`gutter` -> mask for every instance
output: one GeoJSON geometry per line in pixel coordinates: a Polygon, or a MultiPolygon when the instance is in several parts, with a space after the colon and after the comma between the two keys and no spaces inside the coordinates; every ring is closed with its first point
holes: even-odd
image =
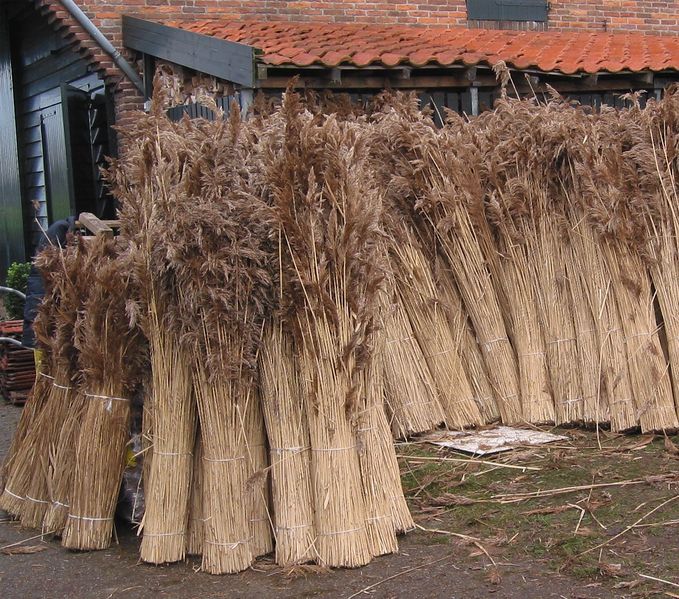
{"type": "Polygon", "coordinates": [[[134,69],[81,9],[77,6],[73,0],[59,0],[63,6],[97,43],[106,53],[110,55],[116,65],[127,77],[141,93],[145,96],[145,90],[144,85],[141,79],[134,69]]]}

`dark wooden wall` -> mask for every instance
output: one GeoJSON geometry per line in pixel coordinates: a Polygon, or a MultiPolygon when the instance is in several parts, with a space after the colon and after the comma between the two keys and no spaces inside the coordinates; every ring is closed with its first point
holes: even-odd
{"type": "MultiPolygon", "coordinates": [[[[21,248],[16,242],[12,260],[20,259],[31,255],[40,233],[54,221],[82,211],[91,211],[103,217],[111,217],[113,212],[112,202],[105,190],[99,171],[110,151],[110,99],[103,82],[74,48],[73,43],[63,39],[33,7],[31,2],[13,2],[6,19],[7,29],[4,33],[0,30],[0,48],[11,49],[11,64],[4,75],[13,77],[14,97],[1,102],[3,114],[15,113],[14,125],[10,128],[8,115],[3,120],[8,133],[3,135],[2,155],[18,157],[19,193],[2,195],[12,198],[14,209],[12,224],[13,236],[21,240],[21,248]],[[13,127],[14,148],[8,147],[4,142],[13,127]]],[[[0,173],[0,184],[7,185],[11,178],[0,173]]],[[[0,240],[0,247],[7,253],[7,244],[0,240]]]]}
{"type": "Polygon", "coordinates": [[[4,280],[4,276],[8,266],[14,261],[23,260],[25,253],[19,164],[17,156],[16,123],[14,107],[12,66],[8,30],[9,29],[7,7],[0,3],[0,141],[0,212],[0,272],[0,280],[4,280]]]}

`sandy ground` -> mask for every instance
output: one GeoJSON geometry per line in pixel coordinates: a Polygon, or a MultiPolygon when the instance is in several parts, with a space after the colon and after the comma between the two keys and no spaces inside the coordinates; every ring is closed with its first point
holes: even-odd
{"type": "MultiPolygon", "coordinates": [[[[339,597],[472,599],[485,597],[534,599],[551,598],[581,599],[612,597],[679,597],[665,592],[678,591],[669,585],[652,583],[626,568],[602,575],[602,571],[562,567],[565,562],[553,545],[542,552],[536,538],[546,531],[559,529],[559,522],[551,522],[545,514],[534,529],[519,530],[511,541],[498,539],[498,529],[510,533],[515,515],[478,502],[460,506],[448,499],[452,488],[459,489],[471,475],[482,471],[447,466],[443,474],[417,470],[418,450],[404,461],[404,481],[419,523],[426,528],[477,535],[479,545],[449,535],[418,530],[401,538],[399,554],[375,559],[368,567],[352,570],[322,571],[315,567],[284,573],[269,560],[262,560],[242,574],[216,577],[201,573],[197,561],[158,567],[138,563],[138,538],[123,524],[117,524],[119,541],[106,551],[81,553],[64,550],[56,540],[35,538],[23,544],[44,546],[44,550],[28,555],[0,555],[0,599],[71,598],[75,599],[148,598],[258,598],[339,597]],[[422,479],[432,476],[439,479],[434,485],[422,479]]],[[[37,531],[23,529],[0,511],[0,548],[35,536],[37,531]]],[[[0,407],[0,456],[6,451],[21,410],[3,403],[0,407]]],[[[657,550],[673,562],[679,562],[675,527],[666,539],[661,536],[657,550]]],[[[653,498],[666,496],[669,487],[648,485],[653,498]]],[[[500,484],[502,489],[511,489],[515,480],[488,479],[488,485],[500,484]]],[[[464,489],[459,493],[487,492],[483,486],[464,489]]],[[[526,460],[542,460],[543,456],[533,455],[526,460]]],[[[591,530],[588,518],[582,527],[591,530]]],[[[675,571],[660,570],[669,577],[675,571]]]]}

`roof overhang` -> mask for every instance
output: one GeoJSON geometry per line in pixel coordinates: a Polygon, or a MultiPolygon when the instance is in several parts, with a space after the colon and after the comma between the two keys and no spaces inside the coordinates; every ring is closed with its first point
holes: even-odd
{"type": "Polygon", "coordinates": [[[255,57],[256,51],[253,47],[168,26],[134,17],[123,15],[123,44],[128,48],[228,81],[247,87],[254,87],[256,78],[255,57]]]}
{"type": "MultiPolygon", "coordinates": [[[[127,47],[153,57],[171,62],[247,88],[275,90],[285,89],[292,78],[297,77],[296,87],[321,90],[400,89],[428,89],[480,87],[498,87],[497,79],[491,65],[480,62],[473,65],[457,62],[445,65],[433,63],[419,65],[401,64],[391,66],[375,63],[360,65],[345,63],[340,65],[271,63],[270,56],[253,46],[190,30],[177,26],[166,25],[129,16],[123,16],[123,42],[127,47]]],[[[530,92],[551,85],[564,92],[578,92],[647,89],[661,87],[679,78],[679,73],[673,69],[658,71],[649,70],[587,73],[583,72],[569,74],[559,71],[543,71],[533,67],[523,68],[508,63],[508,68],[519,91],[530,92]]]]}

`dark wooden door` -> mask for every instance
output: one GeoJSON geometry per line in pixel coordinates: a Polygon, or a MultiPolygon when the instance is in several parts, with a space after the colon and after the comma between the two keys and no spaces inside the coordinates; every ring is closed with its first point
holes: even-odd
{"type": "Polygon", "coordinates": [[[82,211],[91,211],[96,202],[90,119],[90,97],[88,93],[64,83],[61,87],[61,102],[44,111],[41,116],[44,159],[49,221],[51,223],[71,215],[76,215],[82,211]]]}

